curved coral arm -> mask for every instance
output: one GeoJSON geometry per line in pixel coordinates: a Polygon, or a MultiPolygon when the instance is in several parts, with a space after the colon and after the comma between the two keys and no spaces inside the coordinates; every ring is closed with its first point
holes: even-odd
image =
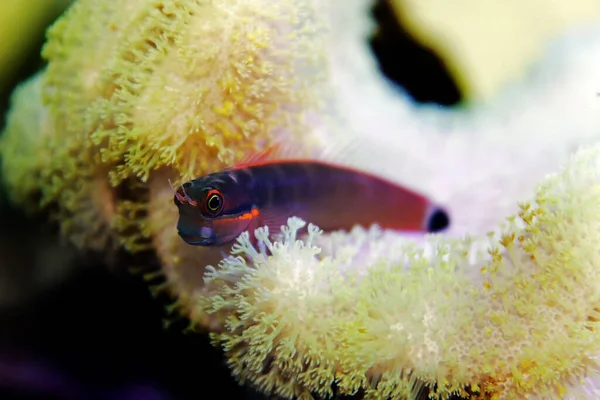
{"type": "Polygon", "coordinates": [[[599,366],[595,360],[600,351],[599,308],[600,259],[597,252],[600,239],[600,145],[578,153],[560,173],[548,177],[537,189],[533,199],[521,204],[519,214],[508,218],[504,226],[488,236],[459,239],[430,235],[422,245],[376,229],[324,235],[311,224],[307,238],[296,238],[296,231],[306,223],[293,217],[282,230],[283,238],[272,243],[265,229],[257,230],[256,235],[273,255],[252,247],[246,234],[240,237],[230,256],[206,274],[206,281],[220,288],[207,305],[208,312],[227,311],[224,333],[213,333],[213,341],[224,349],[230,366],[240,382],[249,381],[264,391],[288,397],[315,395],[327,397],[335,393],[351,394],[363,389],[369,398],[415,398],[424,385],[435,388],[434,396],[445,398],[450,394],[491,394],[493,398],[524,398],[533,394],[546,398],[562,397],[577,390],[593,390],[593,385],[576,386],[580,381],[597,375],[599,366]]]}

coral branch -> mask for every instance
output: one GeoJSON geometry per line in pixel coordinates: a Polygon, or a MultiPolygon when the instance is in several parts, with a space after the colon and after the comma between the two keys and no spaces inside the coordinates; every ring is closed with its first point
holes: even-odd
{"type": "Polygon", "coordinates": [[[425,385],[434,388],[433,397],[446,398],[450,394],[485,394],[500,398],[520,399],[534,394],[546,399],[565,395],[584,378],[597,375],[599,367],[594,358],[599,354],[600,266],[598,251],[600,224],[597,213],[600,202],[600,145],[577,154],[560,174],[548,177],[537,189],[534,200],[521,204],[519,214],[509,218],[497,233],[462,240],[430,235],[422,246],[399,236],[374,229],[324,235],[312,226],[308,237],[298,241],[294,234],[305,223],[294,218],[282,229],[283,239],[271,243],[263,229],[255,233],[273,255],[255,249],[244,234],[228,258],[206,273],[207,284],[219,286],[221,290],[209,300],[208,312],[228,311],[224,332],[212,336],[226,353],[233,372],[241,382],[249,381],[264,391],[288,397],[315,395],[329,397],[335,391],[349,395],[362,388],[369,398],[414,398],[425,385]]]}

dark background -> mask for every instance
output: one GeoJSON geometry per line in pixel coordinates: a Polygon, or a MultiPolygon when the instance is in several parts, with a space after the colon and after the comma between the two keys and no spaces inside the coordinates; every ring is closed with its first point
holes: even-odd
{"type": "MultiPolygon", "coordinates": [[[[6,298],[0,297],[0,399],[189,399],[218,398],[259,399],[264,398],[250,389],[240,387],[231,377],[220,353],[211,346],[204,335],[181,333],[186,321],[180,321],[166,330],[163,326],[165,299],[154,299],[140,277],[112,273],[92,258],[77,254],[72,248],[60,242],[55,227],[42,216],[35,217],[27,216],[7,202],[4,191],[0,190],[0,257],[8,262],[0,263],[0,282],[4,282],[6,298]]],[[[416,101],[451,106],[461,102],[459,90],[440,59],[431,51],[416,43],[399,25],[385,1],[381,1],[372,11],[380,27],[378,34],[371,38],[370,45],[385,75],[409,92],[416,101]]],[[[9,104],[10,93],[16,84],[26,79],[43,65],[38,53],[45,38],[41,32],[37,45],[12,78],[8,90],[0,94],[0,107],[4,116],[9,104]]]]}

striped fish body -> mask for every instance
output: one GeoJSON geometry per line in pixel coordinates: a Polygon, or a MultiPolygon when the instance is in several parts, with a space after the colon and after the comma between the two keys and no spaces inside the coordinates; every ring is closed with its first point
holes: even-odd
{"type": "Polygon", "coordinates": [[[449,224],[446,212],[431,203],[426,197],[377,176],[334,164],[310,160],[273,160],[233,168],[196,179],[183,185],[174,198],[180,213],[178,229],[180,235],[188,244],[208,246],[228,244],[248,229],[252,235],[255,228],[268,225],[270,232],[279,232],[280,227],[286,224],[289,217],[296,216],[315,224],[325,231],[348,230],[357,224],[366,227],[376,223],[383,228],[414,232],[430,232],[445,228],[449,224]],[[221,196],[221,203],[216,213],[208,209],[209,200],[217,195],[221,196]]]}

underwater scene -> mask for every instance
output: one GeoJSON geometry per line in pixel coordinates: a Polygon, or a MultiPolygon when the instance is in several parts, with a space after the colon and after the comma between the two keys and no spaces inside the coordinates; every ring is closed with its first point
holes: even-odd
{"type": "Polygon", "coordinates": [[[0,322],[0,399],[99,400],[308,399],[439,400],[600,399],[600,2],[593,0],[323,0],[4,0],[0,5],[0,322]]]}

